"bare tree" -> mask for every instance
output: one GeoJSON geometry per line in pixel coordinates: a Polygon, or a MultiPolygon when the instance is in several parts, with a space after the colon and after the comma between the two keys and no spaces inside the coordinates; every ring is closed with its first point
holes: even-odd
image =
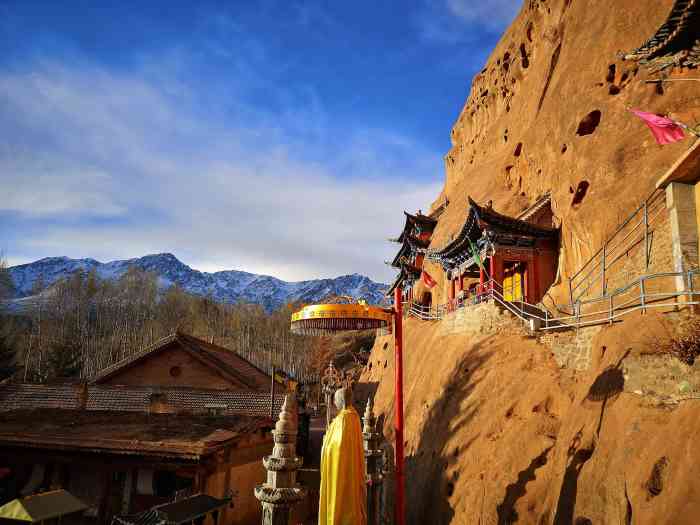
{"type": "Polygon", "coordinates": [[[186,332],[234,351],[265,371],[271,372],[273,366],[304,383],[318,379],[317,339],[292,335],[288,329],[293,305],[288,305],[272,313],[267,313],[259,304],[221,304],[208,297],[195,297],[174,286],[164,290],[158,288],[158,276],[132,267],[117,281],[102,280],[94,273],[78,272],[54,284],[46,291],[40,279],[34,291],[37,298],[32,309],[26,315],[25,324],[15,328],[16,345],[23,348],[24,380],[42,381],[75,376],[89,378],[100,370],[179,330],[186,332]]]}

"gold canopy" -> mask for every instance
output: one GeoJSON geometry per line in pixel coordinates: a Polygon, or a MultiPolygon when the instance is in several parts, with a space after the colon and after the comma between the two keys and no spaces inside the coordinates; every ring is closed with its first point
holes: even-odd
{"type": "Polygon", "coordinates": [[[386,329],[390,329],[393,315],[392,310],[376,306],[371,306],[364,304],[319,304],[306,306],[300,310],[292,314],[291,323],[291,331],[296,334],[303,335],[333,335],[343,331],[352,331],[386,329]]]}

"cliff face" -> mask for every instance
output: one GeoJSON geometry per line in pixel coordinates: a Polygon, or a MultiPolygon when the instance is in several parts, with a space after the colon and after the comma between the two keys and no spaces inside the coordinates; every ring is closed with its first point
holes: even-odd
{"type": "MultiPolygon", "coordinates": [[[[657,313],[627,316],[622,323],[565,335],[532,337],[501,318],[491,318],[485,331],[478,320],[465,330],[453,330],[447,322],[405,321],[405,377],[407,518],[409,523],[652,524],[696,524],[700,515],[700,452],[695,441],[700,425],[700,364],[688,366],[660,351],[665,341],[678,330],[681,313],[657,313]]],[[[446,182],[432,209],[449,200],[431,241],[431,248],[443,247],[459,230],[467,214],[467,195],[482,203],[492,199],[495,210],[514,216],[546,192],[551,192],[555,221],[561,228],[560,280],[550,292],[558,301],[567,302],[566,278],[598,250],[608,235],[653,191],[657,180],[690,145],[691,138],[669,146],[657,146],[647,128],[627,108],[667,113],[691,125],[700,121],[700,84],[694,82],[644,83],[653,76],[642,65],[617,59],[619,52],[632,51],[653,35],[668,15],[674,1],[528,0],[473,82],[471,93],[451,133],[453,148],[445,155],[446,182]],[[581,201],[572,205],[577,190],[581,201]]],[[[384,435],[393,442],[393,343],[391,337],[378,338],[362,380],[375,395],[376,410],[384,416],[384,435]]],[[[433,290],[433,304],[445,302],[442,269],[425,263],[438,285],[433,290]]],[[[697,70],[673,70],[673,78],[698,77],[697,70]]]]}
{"type": "MultiPolygon", "coordinates": [[[[658,146],[643,123],[626,109],[630,107],[667,114],[693,125],[700,120],[700,90],[698,82],[645,83],[646,79],[659,78],[637,62],[620,60],[617,54],[635,49],[652,36],[667,17],[674,3],[670,0],[637,2],[629,1],[527,0],[510,28],[504,34],[480,74],[474,78],[469,97],[451,132],[452,147],[445,157],[446,175],[443,192],[435,201],[434,207],[448,199],[449,203],[434,234],[431,248],[442,247],[459,229],[467,213],[467,194],[482,203],[492,199],[495,210],[515,215],[542,194],[551,190],[553,211],[562,236],[561,267],[562,281],[598,250],[606,236],[651,193],[657,180],[690,145],[690,138],[674,145],[658,146]],[[580,203],[572,206],[574,194],[582,185],[587,187],[580,203]]],[[[697,70],[675,70],[673,77],[697,76],[697,70]]],[[[557,299],[565,299],[562,285],[552,290],[557,299]]],[[[433,300],[445,301],[439,294],[433,300]]]]}
{"type": "MultiPolygon", "coordinates": [[[[629,318],[621,325],[603,328],[593,339],[590,369],[579,372],[559,368],[545,344],[508,330],[495,334],[443,334],[441,323],[429,323],[411,319],[405,322],[405,415],[407,522],[411,524],[504,524],[511,523],[568,525],[601,524],[696,524],[700,515],[700,454],[696,441],[700,425],[700,401],[669,402],[660,392],[651,390],[657,376],[700,375],[700,366],[684,367],[658,352],[657,339],[672,330],[676,319],[667,319],[661,313],[629,318]]],[[[389,336],[378,338],[362,380],[375,394],[375,408],[384,418],[384,436],[393,443],[393,339],[389,336]]]]}

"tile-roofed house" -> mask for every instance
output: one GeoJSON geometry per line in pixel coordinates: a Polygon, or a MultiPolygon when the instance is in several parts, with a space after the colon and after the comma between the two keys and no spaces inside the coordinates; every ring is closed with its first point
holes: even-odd
{"type": "Polygon", "coordinates": [[[15,497],[53,488],[65,488],[90,505],[86,516],[79,516],[81,523],[108,523],[114,515],[133,515],[172,501],[184,491],[223,499],[234,495],[233,506],[220,509],[218,525],[259,523],[261,510],[252,489],[266,477],[261,459],[272,450],[271,430],[283,400],[284,386],[280,383],[274,396],[270,395],[272,377],[231,351],[183,333],[176,333],[100,372],[87,383],[50,385],[7,383],[0,385],[0,468],[8,470],[15,497]]]}
{"type": "Polygon", "coordinates": [[[91,380],[92,384],[112,385],[182,387],[229,390],[269,391],[271,382],[270,376],[233,351],[180,332],[177,332],[158,341],[152,345],[104,369],[91,380]]]}
{"type": "Polygon", "coordinates": [[[137,412],[133,411],[61,409],[53,408],[5,409],[0,415],[0,466],[9,470],[12,483],[16,488],[14,497],[63,487],[89,505],[87,516],[81,516],[80,524],[92,517],[95,523],[107,523],[113,515],[139,513],[156,505],[170,502],[181,492],[202,493],[219,499],[237,492],[234,508],[222,510],[220,525],[258,523],[260,518],[259,506],[253,495],[253,487],[265,477],[261,460],[273,447],[270,431],[273,422],[267,417],[245,415],[137,412]]]}

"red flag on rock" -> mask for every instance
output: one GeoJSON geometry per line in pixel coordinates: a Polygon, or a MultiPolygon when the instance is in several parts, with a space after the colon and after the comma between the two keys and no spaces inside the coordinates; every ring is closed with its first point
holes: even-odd
{"type": "Polygon", "coordinates": [[[663,145],[673,143],[682,140],[684,137],[683,125],[669,118],[652,113],[632,109],[631,112],[640,117],[649,128],[658,144],[663,145]]]}
{"type": "Polygon", "coordinates": [[[432,288],[436,285],[436,281],[425,271],[422,271],[421,278],[424,284],[430,288],[432,288]]]}

